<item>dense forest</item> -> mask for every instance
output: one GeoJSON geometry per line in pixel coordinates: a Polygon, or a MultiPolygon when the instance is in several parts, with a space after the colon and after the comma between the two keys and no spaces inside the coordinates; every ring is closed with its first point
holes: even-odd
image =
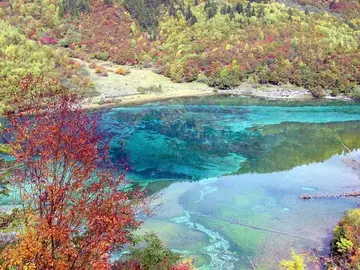
{"type": "Polygon", "coordinates": [[[221,89],[236,87],[242,82],[280,85],[288,83],[311,90],[314,96],[321,97],[328,91],[334,96],[341,94],[356,97],[360,96],[360,51],[359,47],[360,27],[360,3],[356,0],[342,0],[330,1],[302,0],[282,3],[266,0],[252,1],[228,0],[218,1],[150,0],[120,1],[53,0],[29,1],[12,0],[1,2],[1,49],[2,65],[7,67],[2,69],[1,96],[6,100],[13,98],[17,91],[7,85],[14,85],[13,81],[29,72],[36,76],[45,75],[64,80],[64,75],[72,80],[72,85],[90,85],[90,82],[84,82],[75,70],[80,68],[70,62],[69,57],[109,60],[119,64],[137,65],[152,67],[156,72],[166,75],[176,82],[200,81],[221,89]],[[28,63],[10,74],[9,70],[24,62],[28,63]],[[66,54],[58,52],[66,48],[66,54]],[[20,45],[15,48],[15,43],[20,45]]]}

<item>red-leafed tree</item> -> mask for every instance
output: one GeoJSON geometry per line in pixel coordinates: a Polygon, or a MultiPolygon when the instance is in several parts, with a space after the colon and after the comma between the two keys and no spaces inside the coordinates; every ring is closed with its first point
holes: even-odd
{"type": "Polygon", "coordinates": [[[64,96],[44,107],[40,106],[32,108],[32,116],[20,113],[8,115],[12,127],[10,131],[14,138],[9,145],[10,153],[16,160],[16,166],[12,171],[11,183],[20,191],[25,211],[28,215],[25,220],[26,228],[17,241],[5,249],[0,257],[5,258],[4,267],[20,269],[110,269],[110,255],[113,250],[131,242],[131,233],[142,224],[136,214],[149,214],[148,204],[150,199],[137,192],[124,191],[125,180],[123,174],[114,172],[113,168],[109,168],[110,161],[106,144],[102,144],[97,129],[98,116],[90,115],[79,108],[74,96],[64,96]]]}

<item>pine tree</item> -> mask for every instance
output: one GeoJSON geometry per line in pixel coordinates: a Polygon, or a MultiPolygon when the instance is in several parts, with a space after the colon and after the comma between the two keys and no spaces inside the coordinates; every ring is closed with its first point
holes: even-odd
{"type": "Polygon", "coordinates": [[[104,0],[103,2],[105,3],[103,4],[109,6],[113,4],[112,0],[104,0]]]}
{"type": "Polygon", "coordinates": [[[223,16],[224,15],[227,13],[227,8],[225,5],[221,7],[220,12],[223,16]]]}
{"type": "Polygon", "coordinates": [[[307,6],[305,10],[305,15],[309,15],[309,10],[307,6]]]}
{"type": "Polygon", "coordinates": [[[229,4],[227,7],[227,14],[230,14],[232,10],[231,6],[229,4]]]}
{"type": "Polygon", "coordinates": [[[207,0],[207,2],[206,2],[204,7],[206,7],[205,12],[206,10],[206,15],[208,20],[214,17],[217,13],[217,7],[215,3],[213,1],[207,0]]]}
{"type": "Polygon", "coordinates": [[[190,19],[189,21],[188,19],[188,25],[191,26],[195,24],[196,22],[197,24],[197,19],[195,15],[192,14],[191,18],[190,19]]]}
{"type": "Polygon", "coordinates": [[[189,21],[193,15],[191,11],[190,5],[189,7],[188,5],[186,12],[185,13],[185,17],[186,21],[189,21]]]}
{"type": "Polygon", "coordinates": [[[249,2],[246,7],[245,12],[247,17],[251,17],[251,12],[252,8],[251,7],[251,3],[249,2]]]}
{"type": "Polygon", "coordinates": [[[171,1],[169,9],[169,17],[175,17],[176,13],[175,7],[173,2],[171,1]]]}
{"type": "Polygon", "coordinates": [[[257,18],[261,18],[264,17],[264,9],[262,6],[258,11],[257,18]]]}
{"type": "Polygon", "coordinates": [[[233,20],[235,17],[234,11],[231,9],[229,15],[230,20],[233,20]]]}
{"type": "Polygon", "coordinates": [[[240,14],[241,13],[243,13],[243,5],[241,3],[237,3],[236,7],[235,8],[236,12],[240,14]]]}
{"type": "Polygon", "coordinates": [[[291,8],[288,9],[288,13],[289,15],[288,20],[292,21],[292,16],[293,12],[291,8]]]}

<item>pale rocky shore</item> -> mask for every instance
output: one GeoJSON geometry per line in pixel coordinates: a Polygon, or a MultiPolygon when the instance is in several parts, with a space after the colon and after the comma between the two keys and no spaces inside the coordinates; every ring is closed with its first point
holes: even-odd
{"type": "MultiPolygon", "coordinates": [[[[142,68],[116,65],[110,62],[96,60],[91,62],[107,71],[107,76],[103,76],[96,74],[95,70],[89,67],[90,63],[77,59],[73,59],[81,64],[83,70],[94,84],[94,92],[88,97],[83,100],[83,107],[87,109],[95,109],[99,108],[141,104],[167,100],[169,99],[187,97],[199,97],[204,96],[223,95],[244,96],[272,100],[284,100],[301,101],[314,99],[310,92],[303,88],[290,85],[277,86],[269,85],[261,85],[245,83],[236,88],[227,90],[220,90],[210,87],[204,83],[197,82],[185,83],[175,83],[165,76],[157,74],[150,68],[142,68]],[[161,91],[140,93],[137,89],[141,88],[152,87],[157,87],[161,86],[161,91]],[[126,75],[120,75],[115,72],[118,68],[127,69],[130,73],[126,75]]],[[[324,97],[326,99],[336,99],[345,100],[350,98],[340,96],[334,98],[329,95],[324,97]]]]}

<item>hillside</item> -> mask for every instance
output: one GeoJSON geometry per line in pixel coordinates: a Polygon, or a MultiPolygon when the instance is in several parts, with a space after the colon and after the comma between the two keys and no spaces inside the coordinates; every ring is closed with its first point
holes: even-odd
{"type": "Polygon", "coordinates": [[[282,85],[288,84],[309,89],[317,98],[329,93],[335,96],[339,94],[356,97],[360,97],[360,44],[360,16],[359,1],[353,0],[310,0],[274,1],[260,0],[256,1],[222,0],[191,1],[177,0],[95,1],[80,0],[72,1],[44,0],[31,2],[15,0],[8,3],[3,2],[2,18],[22,31],[23,35],[47,47],[60,47],[68,51],[70,56],[86,60],[96,59],[112,61],[117,64],[138,65],[145,67],[152,67],[154,71],[165,75],[175,82],[186,82],[199,81],[220,89],[234,88],[242,83],[282,85]]]}

